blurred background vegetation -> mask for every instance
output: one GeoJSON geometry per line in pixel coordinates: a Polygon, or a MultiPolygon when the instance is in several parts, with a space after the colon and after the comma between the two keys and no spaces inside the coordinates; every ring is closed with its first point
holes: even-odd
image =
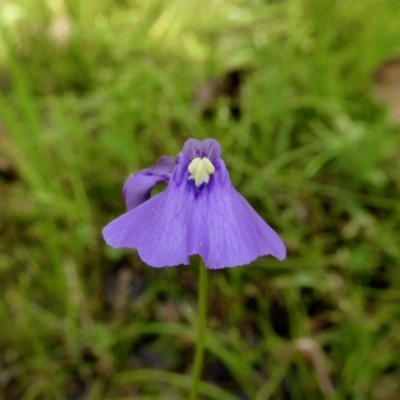
{"type": "Polygon", "coordinates": [[[155,270],[143,264],[134,251],[107,249],[101,237],[102,227],[125,210],[120,190],[128,174],[151,165],[161,154],[177,155],[186,139],[213,137],[221,142],[234,185],[282,236],[288,248],[288,259],[280,264],[271,258],[259,259],[250,266],[211,272],[207,348],[201,391],[205,399],[225,400],[308,399],[400,400],[400,61],[400,10],[398,0],[191,0],[0,0],[0,399],[155,399],[186,400],[193,357],[198,273],[193,266],[155,270]]]}

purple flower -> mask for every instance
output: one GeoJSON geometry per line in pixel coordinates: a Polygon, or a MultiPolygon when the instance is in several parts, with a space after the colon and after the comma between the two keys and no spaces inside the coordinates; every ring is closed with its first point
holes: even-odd
{"type": "Polygon", "coordinates": [[[282,261],[286,256],[285,245],[275,231],[265,223],[244,198],[236,191],[231,182],[229,174],[221,157],[221,147],[215,139],[200,140],[188,139],[176,159],[164,155],[151,167],[130,176],[125,183],[123,193],[128,211],[108,224],[103,231],[103,235],[108,245],[117,248],[127,247],[137,249],[142,260],[153,267],[162,267],[189,264],[189,255],[200,254],[208,268],[217,269],[248,264],[260,256],[271,255],[282,261]],[[164,191],[152,197],[151,191],[155,185],[162,182],[169,183],[164,191]]]}

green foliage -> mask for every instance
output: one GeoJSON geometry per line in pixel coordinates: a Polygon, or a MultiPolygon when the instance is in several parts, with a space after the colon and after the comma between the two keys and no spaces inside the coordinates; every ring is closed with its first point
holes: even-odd
{"type": "Polygon", "coordinates": [[[196,271],[193,267],[156,270],[142,264],[135,251],[117,251],[106,247],[100,233],[105,224],[125,210],[120,191],[125,178],[134,171],[150,166],[162,154],[176,155],[188,137],[213,137],[221,142],[233,183],[285,240],[289,257],[283,264],[266,257],[247,267],[211,273],[206,361],[200,392],[206,399],[392,399],[399,392],[400,358],[400,201],[400,132],[370,98],[375,68],[400,53],[398,0],[320,0],[185,2],[181,0],[163,1],[107,0],[3,1],[0,6],[0,369],[0,399],[187,399],[195,336],[196,271]],[[222,77],[234,69],[243,72],[240,99],[217,95],[206,101],[195,95],[196,88],[211,77],[222,77]],[[241,118],[232,118],[231,107],[240,107],[241,118]],[[206,108],[212,118],[202,118],[206,108]]]}

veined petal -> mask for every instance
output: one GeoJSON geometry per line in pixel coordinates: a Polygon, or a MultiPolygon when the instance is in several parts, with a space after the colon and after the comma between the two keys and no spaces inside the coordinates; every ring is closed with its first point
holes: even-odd
{"type": "Polygon", "coordinates": [[[129,177],[124,184],[123,194],[128,212],[129,211],[148,200],[150,198],[152,189],[159,183],[168,182],[172,172],[176,166],[175,158],[168,156],[163,156],[151,167],[143,170],[129,177]]]}
{"type": "MultiPolygon", "coordinates": [[[[103,229],[103,234],[106,242],[113,247],[128,247],[137,249],[142,260],[153,267],[171,266],[189,263],[189,255],[200,254],[208,268],[216,269],[247,264],[260,256],[271,255],[281,260],[286,257],[286,249],[281,239],[272,228],[267,225],[248,203],[234,188],[231,183],[223,161],[219,160],[216,173],[211,176],[210,180],[202,190],[194,190],[194,182],[188,179],[189,173],[185,175],[185,183],[180,179],[176,180],[172,177],[166,190],[113,221],[103,229]]],[[[174,174],[182,174],[178,167],[174,174]]]]}
{"type": "Polygon", "coordinates": [[[220,174],[224,179],[216,179],[212,176],[208,185],[200,196],[196,196],[192,199],[191,214],[190,218],[191,224],[189,246],[189,254],[200,254],[208,268],[217,269],[248,264],[261,256],[271,255],[280,260],[286,259],[286,248],[283,242],[276,232],[263,220],[243,197],[233,187],[223,161],[219,160],[217,167],[220,174]]]}
{"type": "Polygon", "coordinates": [[[224,184],[215,181],[212,188],[208,191],[208,198],[198,198],[196,206],[196,213],[206,215],[206,222],[202,225],[204,230],[201,235],[208,240],[208,246],[200,246],[194,251],[201,255],[208,268],[215,269],[249,264],[257,258],[263,256],[271,255],[280,260],[286,259],[286,248],[283,242],[276,232],[261,218],[244,198],[239,194],[229,180],[224,184]]]}
{"type": "Polygon", "coordinates": [[[172,266],[189,263],[188,242],[189,232],[191,227],[189,223],[192,212],[191,208],[193,204],[188,204],[184,193],[186,185],[176,185],[171,179],[169,186],[161,193],[109,223],[103,230],[103,235],[108,245],[117,248],[127,247],[137,249],[140,257],[144,262],[154,267],[172,266]]]}
{"type": "Polygon", "coordinates": [[[206,139],[201,141],[194,139],[188,139],[185,143],[182,151],[183,155],[192,160],[197,157],[201,158],[206,157],[212,161],[217,159],[221,157],[222,150],[220,144],[214,139],[206,139]]]}

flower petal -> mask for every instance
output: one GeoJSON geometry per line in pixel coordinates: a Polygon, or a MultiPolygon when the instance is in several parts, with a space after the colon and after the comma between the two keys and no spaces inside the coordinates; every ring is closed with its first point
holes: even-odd
{"type": "Polygon", "coordinates": [[[143,170],[129,177],[124,184],[123,195],[125,199],[127,210],[131,210],[149,199],[151,195],[151,192],[155,185],[159,183],[168,182],[170,176],[176,165],[175,158],[168,156],[162,156],[152,167],[143,170]]]}
{"type": "Polygon", "coordinates": [[[188,238],[190,227],[191,204],[187,204],[185,196],[182,192],[186,185],[175,186],[170,182],[169,186],[161,193],[109,223],[103,230],[103,235],[108,245],[117,248],[127,247],[137,249],[140,257],[144,262],[154,267],[172,266],[189,263],[188,244],[188,238]]]}
{"type": "Polygon", "coordinates": [[[218,182],[214,182],[214,187],[210,189],[207,201],[197,202],[196,213],[207,215],[206,222],[202,236],[208,239],[208,248],[204,246],[196,251],[200,253],[208,268],[215,269],[238,266],[248,264],[261,256],[271,255],[280,260],[286,259],[286,248],[283,242],[276,232],[263,220],[243,197],[239,194],[228,179],[227,183],[222,185],[218,182]]]}
{"type": "Polygon", "coordinates": [[[201,141],[194,139],[188,139],[185,143],[182,151],[183,155],[191,160],[197,157],[201,158],[206,157],[212,161],[221,157],[222,150],[220,144],[214,139],[206,139],[201,141]]]}
{"type": "Polygon", "coordinates": [[[271,255],[281,260],[286,259],[286,248],[283,242],[276,232],[263,220],[243,197],[236,191],[231,182],[223,161],[219,160],[217,167],[220,175],[218,179],[213,175],[201,195],[193,196],[190,219],[190,231],[191,237],[189,241],[189,254],[200,254],[208,268],[215,269],[238,266],[248,264],[261,256],[271,255]]]}
{"type": "Polygon", "coordinates": [[[273,229],[269,227],[232,185],[222,160],[217,169],[225,173],[224,180],[218,179],[213,175],[201,192],[193,190],[193,181],[177,182],[172,178],[166,190],[113,221],[103,229],[103,234],[106,242],[113,247],[128,247],[137,249],[142,260],[153,267],[171,266],[189,263],[189,255],[200,254],[208,268],[217,269],[248,264],[258,257],[266,255],[272,255],[281,260],[286,257],[286,250],[282,241],[273,229]]]}

